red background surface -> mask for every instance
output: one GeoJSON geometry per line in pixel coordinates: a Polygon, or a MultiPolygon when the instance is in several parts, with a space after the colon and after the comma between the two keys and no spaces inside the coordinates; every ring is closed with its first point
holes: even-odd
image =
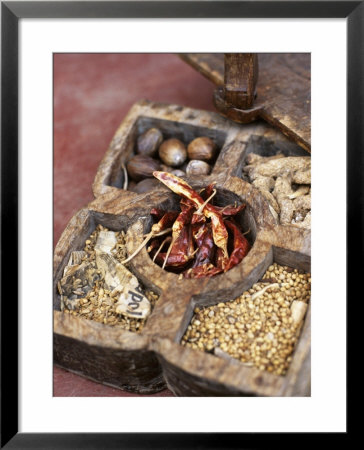
{"type": "MultiPolygon", "coordinates": [[[[213,110],[212,97],[214,85],[173,54],[54,54],[54,246],[58,241],[62,232],[74,214],[94,199],[91,187],[98,167],[116,130],[133,104],[140,99],[173,103],[200,109],[213,110]]],[[[134,396],[132,394],[98,384],[54,366],[54,396],[134,396]]],[[[164,390],[155,396],[173,396],[169,390],[164,390]]]]}

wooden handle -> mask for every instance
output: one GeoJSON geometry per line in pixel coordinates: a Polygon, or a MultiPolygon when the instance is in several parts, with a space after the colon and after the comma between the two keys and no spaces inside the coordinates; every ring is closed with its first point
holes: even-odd
{"type": "Polygon", "coordinates": [[[250,109],[253,105],[256,85],[258,78],[258,57],[256,53],[226,53],[224,56],[224,62],[225,66],[224,77],[225,101],[235,107],[241,109],[250,109]]]}

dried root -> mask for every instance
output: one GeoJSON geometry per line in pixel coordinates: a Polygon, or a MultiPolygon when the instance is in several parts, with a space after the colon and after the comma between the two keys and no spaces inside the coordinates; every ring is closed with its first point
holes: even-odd
{"type": "Polygon", "coordinates": [[[310,167],[308,168],[296,171],[293,175],[293,182],[297,184],[311,185],[311,169],[310,167]]]}
{"type": "Polygon", "coordinates": [[[253,184],[256,187],[261,190],[264,190],[270,192],[274,188],[275,184],[275,182],[273,178],[271,177],[266,177],[262,176],[253,181],[252,185],[253,184]]]}
{"type": "Polygon", "coordinates": [[[274,196],[268,191],[259,189],[262,195],[266,198],[268,202],[275,212],[277,214],[281,213],[280,212],[280,207],[274,196]]]}
{"type": "Polygon", "coordinates": [[[262,156],[254,153],[251,153],[247,155],[246,160],[246,164],[249,165],[256,165],[262,162],[266,162],[272,160],[281,159],[279,158],[284,158],[284,154],[280,153],[267,157],[262,156]]]}
{"type": "Polygon", "coordinates": [[[290,224],[300,228],[310,229],[311,227],[311,213],[309,210],[306,215],[303,221],[301,221],[292,223],[290,224]]]}
{"type": "Polygon", "coordinates": [[[303,195],[309,194],[310,192],[310,187],[305,185],[301,185],[292,193],[294,194],[289,195],[289,199],[293,200],[294,199],[303,195]]]}
{"type": "Polygon", "coordinates": [[[310,215],[311,205],[310,185],[311,181],[311,158],[307,156],[298,157],[298,156],[285,157],[281,154],[275,155],[271,157],[264,157],[252,153],[246,156],[246,165],[243,169],[252,183],[268,201],[272,215],[284,225],[293,225],[304,228],[310,228],[310,223],[311,219],[310,215]]]}
{"type": "Polygon", "coordinates": [[[287,199],[282,199],[280,203],[280,211],[281,209],[280,216],[280,221],[282,225],[287,225],[291,224],[292,218],[294,213],[294,209],[293,202],[290,200],[286,198],[287,199]]]}
{"type": "Polygon", "coordinates": [[[295,198],[293,201],[295,211],[296,210],[304,209],[305,210],[310,210],[311,208],[311,195],[309,194],[307,195],[302,196],[295,198]]]}

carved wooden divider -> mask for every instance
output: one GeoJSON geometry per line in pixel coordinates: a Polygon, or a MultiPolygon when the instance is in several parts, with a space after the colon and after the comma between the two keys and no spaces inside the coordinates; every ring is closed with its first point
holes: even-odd
{"type": "Polygon", "coordinates": [[[274,375],[183,346],[180,341],[190,321],[195,305],[209,305],[234,299],[258,281],[272,261],[310,272],[310,231],[288,226],[279,226],[271,213],[267,202],[252,185],[240,178],[246,155],[251,152],[259,153],[267,142],[273,151],[279,149],[287,155],[306,154],[300,147],[285,138],[281,133],[264,123],[239,125],[214,113],[178,106],[141,101],[134,105],[116,133],[95,177],[93,188],[95,199],[72,218],[56,246],[54,257],[54,357],[55,363],[74,372],[108,385],[143,394],[157,392],[167,385],[177,395],[194,396],[211,395],[217,396],[246,395],[277,396],[310,395],[310,306],[288,373],[284,376],[274,375]],[[131,262],[132,270],[143,284],[158,293],[160,297],[141,332],[134,333],[60,312],[60,298],[57,292],[57,284],[72,251],[82,249],[87,238],[99,223],[113,230],[125,230],[128,236],[128,253],[133,252],[142,241],[144,233],[148,232],[151,225],[150,211],[152,207],[176,208],[177,196],[164,187],[140,195],[123,189],[123,172],[120,165],[133,154],[136,136],[153,126],[159,127],[165,138],[176,137],[187,143],[197,136],[208,136],[215,140],[221,150],[210,175],[186,180],[196,189],[216,181],[218,204],[222,205],[238,201],[248,205],[238,218],[244,226],[251,229],[251,250],[242,262],[226,273],[205,279],[181,279],[175,274],[166,271],[154,263],[144,248],[131,262]]]}

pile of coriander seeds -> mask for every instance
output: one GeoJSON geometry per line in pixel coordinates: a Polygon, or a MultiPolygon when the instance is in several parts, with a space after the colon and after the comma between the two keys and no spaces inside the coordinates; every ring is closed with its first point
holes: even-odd
{"type": "MultiPolygon", "coordinates": [[[[146,320],[128,317],[116,312],[116,307],[118,300],[118,292],[113,293],[106,288],[104,279],[101,277],[94,281],[93,288],[87,292],[86,296],[68,304],[61,304],[61,309],[64,313],[112,326],[117,326],[129,331],[136,332],[141,332],[146,320]]],[[[98,225],[93,233],[87,239],[83,250],[87,255],[83,257],[83,261],[88,261],[96,268],[95,245],[97,241],[100,231],[110,231],[105,227],[98,225]]],[[[114,255],[117,260],[121,261],[125,259],[127,255],[125,236],[125,232],[121,231],[116,233],[117,243],[114,250],[114,255]]],[[[159,296],[151,290],[145,290],[144,293],[153,308],[159,296]]]]}
{"type": "Polygon", "coordinates": [[[204,351],[231,360],[237,360],[247,366],[255,367],[277,375],[285,375],[292,359],[292,355],[300,334],[311,292],[311,275],[286,266],[282,266],[274,263],[268,269],[260,281],[254,284],[250,289],[234,300],[207,307],[195,307],[194,315],[180,344],[190,348],[204,351]]]}

